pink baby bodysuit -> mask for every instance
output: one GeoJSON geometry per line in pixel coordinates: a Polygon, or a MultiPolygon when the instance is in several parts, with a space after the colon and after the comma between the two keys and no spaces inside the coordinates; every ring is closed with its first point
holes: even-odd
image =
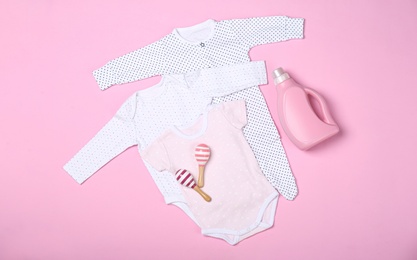
{"type": "Polygon", "coordinates": [[[264,176],[243,134],[242,129],[247,122],[245,100],[237,100],[211,106],[197,121],[192,127],[183,128],[173,127],[165,132],[142,153],[142,157],[156,169],[160,171],[165,170],[175,173],[178,169],[186,169],[191,172],[196,181],[198,177],[198,164],[194,155],[195,147],[199,144],[204,143],[210,147],[211,155],[205,169],[203,190],[212,197],[212,202],[207,202],[193,189],[182,186],[183,193],[197,223],[201,228],[204,235],[220,238],[233,245],[250,236],[269,228],[273,225],[278,194],[264,176]]]}

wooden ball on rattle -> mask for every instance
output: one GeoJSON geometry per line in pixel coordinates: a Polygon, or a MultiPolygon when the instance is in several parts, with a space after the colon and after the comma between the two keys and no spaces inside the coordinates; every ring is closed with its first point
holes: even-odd
{"type": "Polygon", "coordinates": [[[210,158],[211,152],[209,146],[205,144],[200,144],[196,146],[195,151],[195,157],[199,166],[199,170],[198,185],[199,187],[203,187],[204,185],[204,176],[205,166],[209,160],[210,158]]]}

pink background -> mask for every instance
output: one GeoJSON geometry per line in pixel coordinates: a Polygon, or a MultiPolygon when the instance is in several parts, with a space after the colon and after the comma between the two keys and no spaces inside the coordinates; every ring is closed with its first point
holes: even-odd
{"type": "Polygon", "coordinates": [[[0,1],[0,75],[1,79],[0,114],[1,121],[0,134],[0,260],[21,259],[248,259],[393,259],[398,260],[417,259],[417,160],[416,155],[417,71],[417,2],[412,0],[394,1],[341,1],[217,0],[203,1],[187,0],[165,1],[35,1],[0,1]],[[252,60],[266,60],[270,83],[261,87],[277,123],[276,94],[270,74],[273,69],[280,66],[286,68],[297,81],[322,93],[342,131],[338,136],[307,152],[300,151],[290,142],[278,125],[300,192],[295,201],[280,200],[273,228],[250,238],[233,247],[220,240],[202,236],[198,227],[175,207],[166,205],[134,148],[127,151],[105,166],[81,187],[61,168],[113,115],[125,99],[135,91],[149,87],[159,81],[157,77],[100,91],[93,78],[91,72],[109,60],[150,43],[171,32],[174,27],[190,26],[210,18],[218,20],[270,15],[285,15],[305,18],[305,39],[255,47],[251,52],[252,60]]]}

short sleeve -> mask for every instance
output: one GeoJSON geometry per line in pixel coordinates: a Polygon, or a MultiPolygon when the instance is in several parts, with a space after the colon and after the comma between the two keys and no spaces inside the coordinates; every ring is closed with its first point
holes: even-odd
{"type": "Polygon", "coordinates": [[[232,28],[238,40],[244,45],[249,48],[251,48],[258,45],[295,39],[299,39],[303,38],[304,18],[292,18],[284,16],[269,16],[267,17],[260,17],[230,20],[232,28]]]}
{"type": "Polygon", "coordinates": [[[127,83],[158,75],[163,74],[164,70],[165,51],[164,50],[164,38],[158,41],[114,59],[110,61],[102,67],[94,71],[93,75],[102,91],[113,85],[127,83]]]}
{"type": "Polygon", "coordinates": [[[238,100],[226,102],[222,103],[222,111],[228,121],[235,127],[239,129],[241,129],[247,124],[247,120],[246,105],[245,100],[241,99],[242,100],[238,100]]]}
{"type": "Polygon", "coordinates": [[[163,143],[160,139],[158,139],[153,142],[145,149],[141,152],[142,159],[144,160],[148,163],[154,168],[159,171],[161,171],[169,169],[170,165],[168,154],[165,147],[163,143]]]}

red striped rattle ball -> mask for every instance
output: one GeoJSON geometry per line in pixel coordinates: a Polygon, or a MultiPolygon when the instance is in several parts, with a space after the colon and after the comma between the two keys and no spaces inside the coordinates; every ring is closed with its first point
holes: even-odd
{"type": "Polygon", "coordinates": [[[197,161],[199,166],[199,170],[198,185],[199,187],[203,187],[204,185],[204,176],[205,166],[209,160],[211,153],[209,146],[208,146],[205,144],[200,144],[196,146],[195,151],[195,157],[197,161]]]}
{"type": "Polygon", "coordinates": [[[193,177],[190,172],[184,169],[180,169],[176,172],[175,176],[178,182],[183,185],[190,188],[194,189],[197,192],[208,202],[212,201],[211,200],[211,197],[205,193],[197,186],[195,181],[193,177]]]}

